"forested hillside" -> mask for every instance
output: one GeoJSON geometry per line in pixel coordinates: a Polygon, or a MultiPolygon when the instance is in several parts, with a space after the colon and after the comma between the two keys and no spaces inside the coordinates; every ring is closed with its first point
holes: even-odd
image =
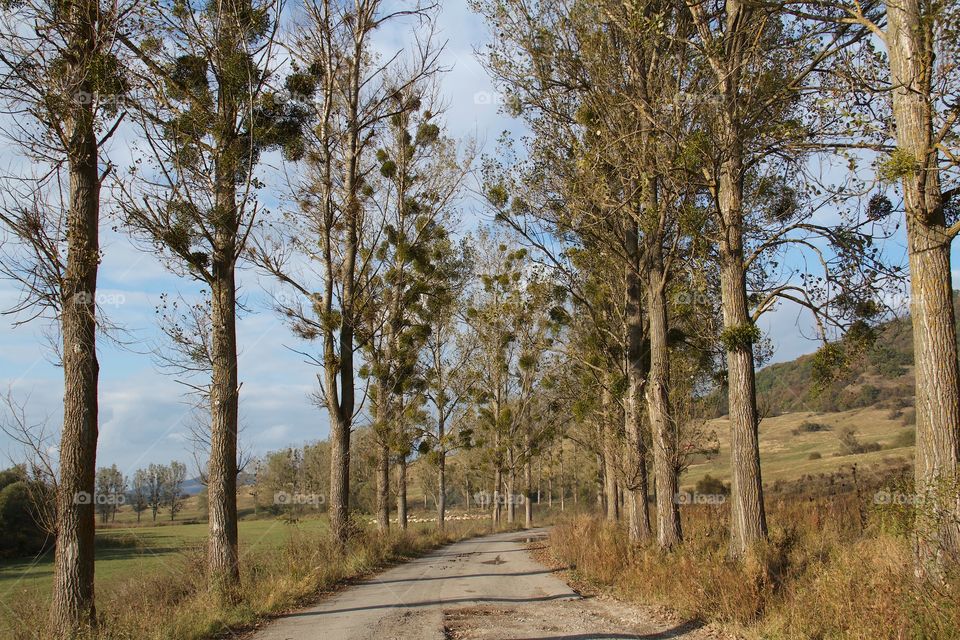
{"type": "MultiPolygon", "coordinates": [[[[814,372],[816,354],[804,355],[792,361],[770,365],[757,372],[757,389],[760,403],[768,416],[801,411],[835,412],[893,402],[912,404],[915,380],[911,320],[908,315],[887,322],[877,328],[875,341],[859,355],[851,359],[847,369],[840,378],[820,388],[814,372]]],[[[955,310],[960,304],[960,295],[955,291],[954,300],[955,310]]]]}

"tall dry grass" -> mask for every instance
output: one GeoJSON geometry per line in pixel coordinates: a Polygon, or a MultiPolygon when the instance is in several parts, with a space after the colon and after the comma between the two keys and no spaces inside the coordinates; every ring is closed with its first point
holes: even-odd
{"type": "Polygon", "coordinates": [[[682,506],[685,542],[672,553],[663,553],[649,545],[631,545],[622,526],[594,517],[580,517],[557,525],[550,535],[551,551],[558,561],[571,568],[578,579],[636,601],[665,605],[691,618],[720,623],[746,636],[770,638],[960,639],[960,581],[954,575],[941,585],[921,584],[914,580],[909,527],[904,526],[905,515],[874,507],[866,497],[856,492],[831,498],[815,497],[782,499],[769,505],[770,539],[743,564],[727,561],[727,509],[721,506],[682,506]]]}

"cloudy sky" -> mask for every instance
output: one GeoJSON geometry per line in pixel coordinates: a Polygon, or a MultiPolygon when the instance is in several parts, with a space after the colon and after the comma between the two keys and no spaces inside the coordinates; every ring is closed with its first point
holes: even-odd
{"type": "MultiPolygon", "coordinates": [[[[125,328],[125,347],[100,342],[100,433],[98,465],[118,464],[127,474],[146,464],[177,459],[192,462],[188,432],[194,416],[183,386],[157,368],[149,350],[158,342],[155,313],[161,294],[195,296],[199,287],[169,273],[157,258],[112,229],[114,221],[104,220],[102,241],[104,257],[100,272],[100,302],[111,321],[125,328]]],[[[311,403],[309,395],[316,390],[315,370],[292,350],[310,348],[296,342],[270,309],[271,283],[248,268],[240,274],[242,300],[247,310],[239,322],[242,443],[255,454],[326,437],[328,431],[325,414],[311,403]]],[[[476,136],[486,152],[492,152],[498,135],[504,130],[519,131],[518,125],[499,113],[495,93],[474,52],[482,48],[488,34],[479,19],[470,12],[464,0],[442,0],[438,36],[447,42],[442,64],[450,69],[442,81],[448,127],[453,136],[476,136]]],[[[0,316],[0,382],[27,406],[32,421],[47,421],[55,431],[59,428],[62,380],[45,336],[50,330],[40,322],[14,328],[11,316],[0,316]]],[[[794,309],[784,308],[764,319],[763,326],[776,344],[775,360],[787,360],[816,348],[814,342],[796,336],[806,324],[794,309]]],[[[382,51],[391,51],[403,46],[409,34],[403,27],[383,31],[377,43],[382,51]]],[[[0,280],[0,308],[9,309],[19,297],[16,284],[0,280]]],[[[122,137],[114,141],[108,153],[119,164],[133,153],[122,137]]],[[[0,433],[0,456],[19,459],[18,449],[0,433]]],[[[477,224],[484,216],[479,209],[466,202],[466,226],[477,224]]],[[[9,155],[0,164],[11,165],[16,161],[9,155]]]]}

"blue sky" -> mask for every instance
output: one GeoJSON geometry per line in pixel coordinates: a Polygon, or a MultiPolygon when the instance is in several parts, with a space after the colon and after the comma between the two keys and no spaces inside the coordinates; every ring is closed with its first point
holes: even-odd
{"type": "MultiPolygon", "coordinates": [[[[105,219],[102,227],[104,259],[100,272],[100,299],[111,321],[124,326],[131,344],[125,349],[101,340],[100,423],[99,465],[117,464],[126,474],[149,463],[182,459],[192,467],[191,446],[186,436],[193,416],[184,387],[157,369],[148,349],[159,340],[154,312],[161,293],[196,295],[197,285],[170,274],[155,256],[133,245],[125,236],[112,230],[113,220],[105,219]]],[[[240,273],[241,295],[248,310],[239,321],[242,444],[255,454],[326,437],[328,430],[324,412],[311,404],[309,396],[316,388],[316,370],[290,349],[309,348],[298,343],[270,309],[269,294],[275,287],[248,268],[240,273]]],[[[503,129],[519,130],[519,125],[500,114],[493,88],[474,53],[485,43],[486,31],[481,21],[470,13],[464,0],[445,0],[439,18],[439,38],[447,41],[442,63],[451,69],[442,80],[448,128],[453,136],[476,136],[486,153],[493,152],[496,139],[503,129]]],[[[45,334],[49,329],[39,322],[13,329],[11,317],[3,315],[0,319],[0,382],[22,401],[27,400],[29,413],[33,420],[47,419],[52,429],[59,430],[62,395],[61,371],[53,365],[45,334]]],[[[761,324],[776,346],[775,360],[787,360],[814,349],[816,343],[796,336],[807,324],[795,309],[783,308],[765,318],[761,324]]],[[[395,27],[380,34],[378,45],[384,52],[403,46],[407,31],[395,27]]],[[[15,283],[0,280],[0,308],[9,308],[19,295],[15,283]]],[[[109,154],[120,165],[133,153],[122,137],[113,142],[109,154]]],[[[0,456],[20,459],[17,449],[0,433],[0,456]]],[[[484,214],[467,202],[465,228],[478,223],[484,214]]],[[[278,167],[264,167],[264,175],[276,174],[278,167]]],[[[14,164],[10,151],[0,164],[14,164]]],[[[268,192],[264,201],[275,201],[268,192]]]]}

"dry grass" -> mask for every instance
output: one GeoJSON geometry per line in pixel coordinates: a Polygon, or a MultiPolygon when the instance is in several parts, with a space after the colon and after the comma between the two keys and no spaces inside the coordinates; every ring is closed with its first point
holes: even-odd
{"type": "Polygon", "coordinates": [[[913,578],[908,537],[889,531],[887,515],[863,506],[853,494],[826,499],[810,498],[777,502],[768,512],[771,529],[770,540],[743,564],[726,561],[726,511],[723,507],[699,506],[684,507],[685,543],[677,550],[667,555],[650,546],[631,546],[622,527],[585,516],[557,525],[551,536],[551,550],[558,561],[572,568],[576,576],[598,588],[613,590],[626,599],[665,605],[691,618],[719,623],[746,636],[765,638],[861,638],[865,639],[960,638],[960,580],[938,588],[918,584],[913,578]]]}
{"type": "MultiPolygon", "coordinates": [[[[151,576],[131,577],[97,600],[99,627],[85,636],[90,640],[203,640],[250,628],[257,622],[276,614],[303,606],[347,582],[406,558],[414,557],[443,544],[489,531],[489,523],[450,524],[445,533],[438,533],[433,526],[412,527],[407,533],[396,532],[383,536],[370,531],[358,534],[344,553],[337,547],[326,532],[293,532],[281,548],[257,550],[244,558],[241,589],[236,604],[229,606],[220,605],[205,588],[204,559],[199,551],[190,556],[183,572],[159,572],[151,576]]],[[[12,615],[17,621],[10,640],[37,640],[46,626],[47,609],[30,598],[20,598],[9,603],[12,615]]]]}
{"type": "MultiPolygon", "coordinates": [[[[765,482],[791,482],[809,475],[829,474],[841,467],[855,464],[864,469],[870,468],[883,469],[910,461],[914,458],[914,447],[903,439],[914,428],[905,424],[903,417],[893,417],[889,408],[871,407],[835,413],[797,412],[763,419],[759,428],[759,442],[765,482]],[[844,428],[853,428],[862,444],[878,444],[882,450],[842,456],[839,435],[844,428]],[[805,432],[800,427],[806,421],[825,425],[829,430],[805,432]],[[820,456],[811,458],[814,453],[820,456]]],[[[700,460],[690,466],[680,480],[685,487],[692,487],[706,475],[729,482],[730,459],[728,418],[724,417],[708,421],[707,428],[716,434],[719,446],[719,455],[709,460],[700,460]]]]}

